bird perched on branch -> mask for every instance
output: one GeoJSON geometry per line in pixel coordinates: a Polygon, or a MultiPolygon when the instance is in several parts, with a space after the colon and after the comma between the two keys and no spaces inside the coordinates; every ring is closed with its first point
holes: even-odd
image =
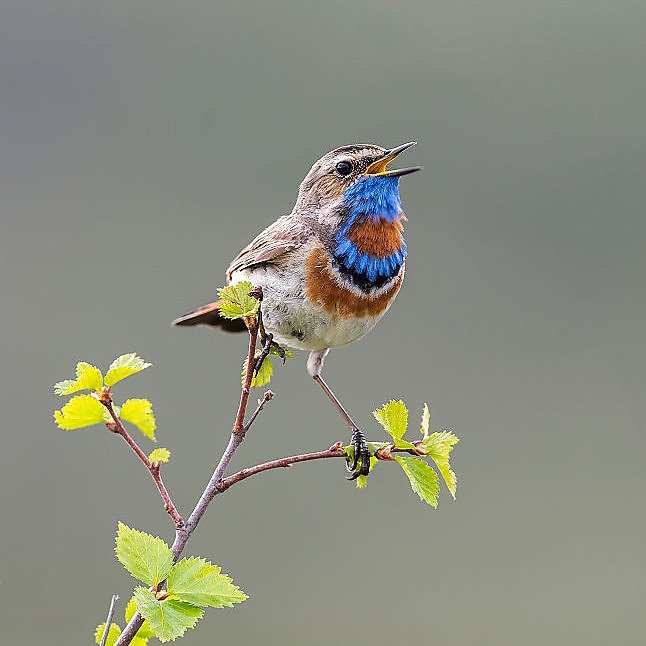
{"type": "MultiPolygon", "coordinates": [[[[275,344],[309,352],[307,367],[309,375],[318,383],[350,429],[355,450],[353,463],[347,466],[352,479],[369,472],[370,455],[364,435],[320,374],[329,349],[346,345],[360,338],[371,330],[391,305],[402,285],[407,251],[402,225],[406,219],[400,205],[399,178],[422,168],[389,169],[389,164],[401,153],[417,143],[411,142],[389,149],[368,143],[343,146],[328,153],[315,163],[301,184],[295,205],[290,214],[281,217],[263,231],[233,259],[226,273],[229,284],[245,280],[262,289],[260,312],[264,357],[275,344]]],[[[218,300],[175,320],[174,324],[184,326],[204,324],[230,331],[246,331],[242,321],[232,321],[220,316],[218,300]]]]}

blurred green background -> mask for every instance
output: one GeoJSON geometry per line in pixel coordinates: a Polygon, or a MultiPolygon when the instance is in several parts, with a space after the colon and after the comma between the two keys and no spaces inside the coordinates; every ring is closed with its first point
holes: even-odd
{"type": "MultiPolygon", "coordinates": [[[[431,404],[433,428],[451,427],[462,439],[453,456],[460,483],[456,503],[443,488],[437,512],[417,501],[399,469],[382,464],[363,493],[345,481],[342,463],[315,463],[245,481],[214,503],[187,550],[220,563],[252,597],[236,610],[211,611],[184,643],[287,644],[634,644],[644,642],[646,345],[645,340],[646,6],[643,2],[588,0],[274,2],[3,0],[0,9],[0,283],[2,306],[0,502],[0,642],[8,644],[88,644],[115,591],[126,601],[132,582],[112,554],[117,519],[171,540],[172,534],[150,479],[121,441],[98,428],[63,434],[52,423],[51,383],[69,376],[79,358],[106,366],[116,354],[136,350],[155,367],[118,388],[118,393],[151,397],[157,411],[160,443],[175,452],[165,478],[183,512],[191,509],[227,439],[238,395],[243,338],[170,328],[170,319],[212,298],[231,257],[260,229],[291,208],[299,182],[318,156],[346,142],[371,141],[390,146],[417,138],[406,164],[424,164],[425,172],[402,180],[410,256],[405,288],[387,317],[365,340],[329,356],[327,377],[373,437],[381,437],[369,411],[391,397],[404,397],[417,418],[424,400],[431,404]]],[[[331,407],[305,373],[303,355],[278,371],[272,387],[278,393],[235,458],[235,468],[295,452],[325,448],[347,434],[331,407]]]]}

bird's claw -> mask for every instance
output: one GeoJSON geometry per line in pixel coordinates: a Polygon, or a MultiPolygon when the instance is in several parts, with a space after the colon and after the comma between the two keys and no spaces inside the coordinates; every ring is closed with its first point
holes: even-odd
{"type": "Polygon", "coordinates": [[[272,340],[270,345],[271,345],[270,349],[273,349],[282,361],[283,365],[285,365],[287,356],[286,350],[280,345],[276,342],[272,340]]]}
{"type": "Polygon", "coordinates": [[[346,468],[351,475],[346,479],[353,480],[361,476],[367,476],[370,469],[370,452],[363,432],[356,428],[352,433],[351,442],[354,448],[354,457],[351,463],[346,461],[346,468]]]}
{"type": "Polygon", "coordinates": [[[285,349],[273,340],[273,334],[266,333],[263,342],[263,347],[260,353],[254,363],[254,375],[257,375],[264,361],[269,355],[272,349],[275,351],[282,360],[284,365],[286,361],[286,353],[285,349]]]}

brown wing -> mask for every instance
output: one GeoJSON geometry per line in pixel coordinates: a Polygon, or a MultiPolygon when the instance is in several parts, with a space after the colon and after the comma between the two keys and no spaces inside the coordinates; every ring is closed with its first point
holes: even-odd
{"type": "MultiPolygon", "coordinates": [[[[290,215],[281,217],[263,231],[246,247],[241,251],[231,263],[227,271],[227,276],[230,281],[233,272],[277,259],[286,253],[299,247],[306,242],[310,234],[304,225],[290,215]]],[[[206,325],[218,327],[229,332],[239,332],[247,329],[242,320],[229,320],[220,315],[219,308],[221,301],[214,301],[174,320],[172,324],[180,326],[206,325]]]]}
{"type": "Polygon", "coordinates": [[[220,315],[219,308],[222,301],[219,300],[203,306],[194,311],[175,319],[172,323],[179,326],[208,325],[218,327],[227,332],[240,332],[248,330],[243,321],[239,319],[235,320],[226,319],[220,315]]]}
{"type": "Polygon", "coordinates": [[[230,280],[233,272],[275,260],[286,253],[303,245],[308,239],[310,234],[302,222],[298,221],[291,215],[281,217],[263,231],[246,247],[234,258],[227,270],[227,276],[230,280]]]}

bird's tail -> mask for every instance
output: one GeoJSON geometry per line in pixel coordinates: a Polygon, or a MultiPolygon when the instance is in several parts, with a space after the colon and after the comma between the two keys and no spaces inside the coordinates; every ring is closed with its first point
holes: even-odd
{"type": "Polygon", "coordinates": [[[239,332],[246,331],[247,329],[242,319],[232,320],[222,317],[219,310],[222,301],[219,300],[214,302],[207,304],[189,313],[179,317],[172,322],[173,325],[182,326],[207,325],[219,328],[227,332],[239,332]]]}

